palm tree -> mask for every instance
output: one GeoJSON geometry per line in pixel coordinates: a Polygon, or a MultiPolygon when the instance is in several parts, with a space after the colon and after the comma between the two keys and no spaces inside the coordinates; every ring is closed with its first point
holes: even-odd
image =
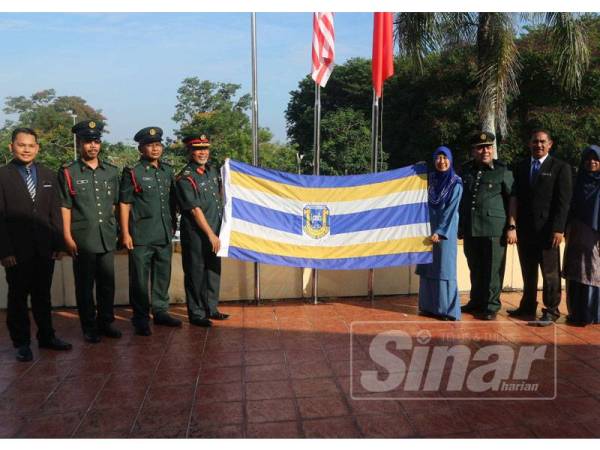
{"type": "Polygon", "coordinates": [[[555,74],[563,90],[571,94],[579,93],[582,77],[589,64],[590,54],[583,23],[573,13],[518,14],[490,12],[492,13],[397,13],[395,21],[396,36],[401,55],[409,57],[419,71],[423,71],[426,56],[430,53],[465,44],[475,46],[477,57],[477,83],[479,91],[479,101],[478,110],[481,128],[504,136],[508,134],[507,105],[509,98],[519,95],[517,79],[521,68],[518,50],[516,45],[517,23],[544,23],[548,37],[549,46],[555,65],[555,74]]]}

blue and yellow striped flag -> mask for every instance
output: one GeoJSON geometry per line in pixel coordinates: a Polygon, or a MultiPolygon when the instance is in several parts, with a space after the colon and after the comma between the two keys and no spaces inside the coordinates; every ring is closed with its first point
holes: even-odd
{"type": "Polygon", "coordinates": [[[317,176],[299,175],[259,168],[228,159],[221,169],[225,196],[225,212],[220,234],[221,246],[219,256],[270,264],[321,269],[362,269],[432,262],[430,229],[427,201],[427,172],[424,164],[418,164],[390,171],[372,174],[347,176],[317,176]]]}

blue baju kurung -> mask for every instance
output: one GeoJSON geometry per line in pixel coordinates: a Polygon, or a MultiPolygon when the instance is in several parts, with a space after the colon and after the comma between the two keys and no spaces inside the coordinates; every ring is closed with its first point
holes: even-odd
{"type": "Polygon", "coordinates": [[[457,262],[457,237],[459,217],[458,210],[463,189],[461,183],[456,183],[450,195],[443,204],[433,207],[429,204],[429,211],[432,234],[438,234],[442,240],[433,246],[433,262],[429,264],[421,264],[417,265],[416,273],[420,276],[419,299],[419,310],[424,313],[459,320],[461,314],[456,272],[457,262]]]}

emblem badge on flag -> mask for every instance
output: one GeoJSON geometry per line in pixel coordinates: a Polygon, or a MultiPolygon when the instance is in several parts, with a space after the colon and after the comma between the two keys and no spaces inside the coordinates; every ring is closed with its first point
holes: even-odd
{"type": "Polygon", "coordinates": [[[306,205],[303,209],[303,228],[304,234],[314,239],[320,239],[328,235],[330,230],[329,218],[330,214],[329,208],[324,205],[306,205]]]}

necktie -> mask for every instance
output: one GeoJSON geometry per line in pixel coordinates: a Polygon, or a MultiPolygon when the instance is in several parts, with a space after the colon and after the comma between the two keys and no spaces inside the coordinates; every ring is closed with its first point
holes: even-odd
{"type": "Polygon", "coordinates": [[[532,184],[535,183],[541,165],[539,160],[534,160],[532,164],[531,176],[531,180],[530,180],[532,184]]]}
{"type": "Polygon", "coordinates": [[[35,201],[36,192],[36,188],[33,177],[31,172],[31,168],[27,167],[25,168],[26,174],[26,182],[27,188],[31,197],[32,201],[35,201]]]}

